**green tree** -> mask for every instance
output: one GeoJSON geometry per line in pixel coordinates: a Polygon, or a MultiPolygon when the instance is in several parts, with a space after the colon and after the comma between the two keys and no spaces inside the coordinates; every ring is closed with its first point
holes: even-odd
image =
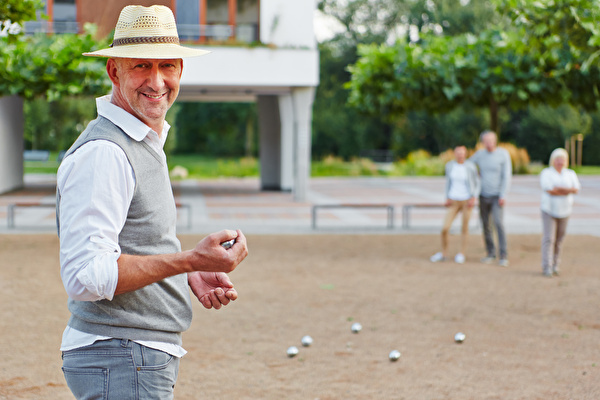
{"type": "MultiPolygon", "coordinates": [[[[19,95],[28,100],[41,96],[52,101],[64,96],[102,93],[109,87],[105,72],[105,63],[95,58],[82,56],[82,53],[109,45],[106,40],[98,41],[92,36],[96,33],[95,25],[87,24],[84,27],[84,34],[78,35],[71,34],[57,35],[38,34],[32,35],[8,35],[0,38],[0,96],[9,95],[19,95]]],[[[9,19],[14,22],[22,23],[36,18],[36,13],[44,7],[40,0],[5,0],[0,3],[0,20],[9,19]]]]}
{"type": "MultiPolygon", "coordinates": [[[[370,115],[380,115],[390,120],[396,120],[408,111],[421,110],[431,113],[447,112],[462,104],[478,107],[489,107],[491,128],[498,131],[498,108],[502,106],[518,109],[533,103],[555,105],[570,102],[581,105],[587,109],[595,109],[600,79],[598,67],[588,62],[586,70],[576,67],[589,60],[592,55],[586,52],[584,45],[563,45],[559,52],[547,50],[541,45],[532,47],[523,39],[527,34],[534,35],[541,29],[538,24],[521,24],[513,30],[488,29],[477,35],[465,34],[451,37],[429,34],[421,36],[419,43],[400,42],[393,46],[364,46],[360,49],[361,59],[351,68],[352,78],[349,84],[351,91],[350,103],[370,115]]],[[[588,44],[594,34],[574,18],[565,20],[581,25],[579,32],[586,33],[587,40],[578,40],[588,44]]],[[[568,43],[568,37],[560,36],[565,32],[561,31],[552,36],[568,43]]],[[[594,3],[593,8],[598,9],[600,5],[594,3]]],[[[585,0],[574,0],[580,4],[585,0]]]]}
{"type": "Polygon", "coordinates": [[[82,96],[75,97],[69,96],[50,102],[41,97],[29,100],[24,102],[24,129],[25,149],[44,149],[58,151],[68,149],[89,122],[96,117],[96,110],[94,98],[82,96]]]}
{"type": "MultiPolygon", "coordinates": [[[[53,150],[62,150],[67,148],[86,123],[95,116],[95,108],[91,100],[86,98],[77,99],[73,96],[95,95],[107,92],[111,85],[105,74],[105,62],[96,58],[84,57],[81,53],[103,47],[108,44],[106,40],[98,41],[94,39],[95,29],[94,25],[85,25],[83,35],[66,34],[60,35],[37,34],[33,35],[10,35],[0,38],[0,96],[9,95],[19,95],[25,99],[24,108],[25,119],[24,134],[26,148],[43,148],[53,150]]],[[[36,14],[43,6],[42,2],[35,0],[6,0],[0,3],[0,21],[9,20],[20,23],[37,18],[36,14]]]]}
{"type": "MultiPolygon", "coordinates": [[[[576,134],[582,133],[587,134],[592,132],[592,116],[568,104],[563,104],[557,107],[552,107],[544,105],[533,106],[513,112],[510,119],[506,123],[505,132],[509,133],[512,141],[519,146],[527,148],[531,160],[547,163],[551,152],[558,147],[563,147],[567,139],[576,134]]],[[[588,149],[586,144],[586,154],[588,149]]]]}
{"type": "Polygon", "coordinates": [[[105,61],[90,57],[83,57],[82,53],[106,46],[107,42],[98,42],[93,37],[94,29],[93,25],[86,25],[85,29],[86,33],[81,35],[71,34],[50,35],[42,34],[37,34],[30,36],[23,36],[16,42],[10,44],[6,38],[0,40],[0,95],[19,95],[29,100],[41,96],[53,101],[65,96],[105,93],[110,86],[105,71],[105,61]]]}
{"type": "Polygon", "coordinates": [[[219,157],[248,156],[256,156],[257,140],[255,133],[257,129],[256,107],[255,103],[198,103],[187,102],[179,104],[175,119],[175,138],[174,153],[196,153],[219,157]]]}
{"type": "Polygon", "coordinates": [[[460,108],[441,123],[437,117],[425,112],[408,113],[399,119],[387,119],[379,111],[360,115],[348,104],[349,90],[342,85],[352,78],[346,66],[356,63],[359,57],[357,47],[361,45],[392,43],[397,40],[410,41],[410,31],[425,32],[442,32],[446,35],[456,35],[468,32],[478,32],[486,28],[490,22],[500,20],[494,8],[487,0],[461,1],[457,0],[419,1],[373,0],[355,0],[341,2],[334,0],[319,1],[320,10],[338,21],[345,29],[332,39],[320,44],[320,84],[317,90],[313,115],[313,155],[317,157],[332,154],[348,158],[359,155],[362,149],[379,149],[392,150],[396,156],[405,156],[417,146],[433,152],[455,144],[472,137],[478,129],[472,125],[477,121],[481,121],[481,113],[473,107],[460,108]]]}
{"type": "Polygon", "coordinates": [[[3,0],[0,4],[0,22],[11,21],[11,23],[18,23],[22,28],[23,22],[36,19],[36,12],[43,7],[43,3],[39,0],[3,0]]]}

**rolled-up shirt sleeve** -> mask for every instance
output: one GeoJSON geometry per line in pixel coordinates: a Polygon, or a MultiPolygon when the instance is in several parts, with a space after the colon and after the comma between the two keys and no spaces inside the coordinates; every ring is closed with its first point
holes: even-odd
{"type": "Polygon", "coordinates": [[[118,268],[117,261],[122,253],[118,243],[118,236],[124,225],[135,187],[135,179],[133,170],[123,150],[114,143],[102,140],[96,140],[83,145],[73,153],[64,159],[57,174],[57,185],[59,193],[59,226],[61,277],[69,298],[80,301],[96,301],[104,299],[112,300],[118,282],[118,268]]]}

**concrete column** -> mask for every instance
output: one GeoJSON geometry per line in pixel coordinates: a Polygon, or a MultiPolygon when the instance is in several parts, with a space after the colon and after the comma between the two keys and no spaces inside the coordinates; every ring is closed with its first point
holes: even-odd
{"type": "Polygon", "coordinates": [[[281,190],[281,122],[279,108],[279,104],[277,96],[267,95],[257,97],[257,102],[259,117],[259,151],[261,174],[260,172],[261,190],[281,190]]]}
{"type": "Polygon", "coordinates": [[[294,111],[293,100],[291,94],[287,94],[278,96],[279,109],[281,129],[281,162],[280,166],[281,170],[281,189],[287,191],[292,191],[295,185],[295,166],[296,162],[295,145],[294,111]]]}
{"type": "Polygon", "coordinates": [[[302,202],[307,201],[309,178],[310,180],[311,158],[311,143],[312,109],[315,92],[315,87],[301,87],[292,90],[292,98],[294,113],[295,151],[295,175],[293,192],[295,201],[302,202]]]}
{"type": "Polygon", "coordinates": [[[23,136],[24,128],[23,102],[22,98],[15,96],[10,96],[6,97],[0,97],[0,193],[4,193],[19,188],[23,187],[24,183],[23,177],[24,173],[23,162],[24,140],[23,136]]]}
{"type": "Polygon", "coordinates": [[[294,88],[290,94],[275,96],[258,96],[257,102],[258,104],[260,135],[259,146],[261,173],[261,189],[266,190],[291,190],[294,194],[294,201],[305,201],[307,197],[308,184],[310,176],[311,156],[311,136],[312,108],[315,91],[314,87],[303,87],[301,88],[294,88]]]}

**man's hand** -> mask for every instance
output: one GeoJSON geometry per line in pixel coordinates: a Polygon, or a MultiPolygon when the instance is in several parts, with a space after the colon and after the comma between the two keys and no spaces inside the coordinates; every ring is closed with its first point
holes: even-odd
{"type": "Polygon", "coordinates": [[[475,204],[475,197],[470,198],[467,202],[467,207],[469,208],[473,208],[475,204]]]}
{"type": "Polygon", "coordinates": [[[449,207],[452,203],[452,200],[448,199],[447,198],[444,204],[445,207],[449,207]]]}
{"type": "MultiPolygon", "coordinates": [[[[121,254],[118,260],[119,275],[115,295],[130,292],[173,275],[198,272],[228,273],[234,270],[237,266],[248,254],[246,238],[241,231],[222,230],[206,237],[198,243],[194,249],[178,253],[144,256],[121,254]],[[233,246],[229,249],[224,248],[221,243],[235,238],[233,246]]],[[[219,292],[215,296],[224,294],[219,292]]]]}
{"type": "Polygon", "coordinates": [[[245,237],[240,230],[234,231],[228,230],[225,230],[209,235],[200,241],[193,250],[186,252],[190,262],[191,269],[195,271],[218,272],[223,272],[228,273],[234,270],[237,266],[248,254],[247,242],[245,237]],[[235,242],[231,248],[226,249],[221,246],[221,243],[235,238],[235,242]]]}
{"type": "Polygon", "coordinates": [[[231,301],[236,300],[238,296],[237,292],[234,287],[227,274],[220,272],[193,272],[188,274],[188,283],[194,294],[206,309],[214,308],[219,309],[223,306],[227,305],[231,301]]]}
{"type": "Polygon", "coordinates": [[[498,201],[499,206],[502,207],[505,205],[505,199],[503,198],[499,198],[498,201]]]}

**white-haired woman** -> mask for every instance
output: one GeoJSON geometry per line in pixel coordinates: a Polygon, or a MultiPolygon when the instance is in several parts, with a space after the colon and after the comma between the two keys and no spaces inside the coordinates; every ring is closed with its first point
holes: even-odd
{"type": "Polygon", "coordinates": [[[565,149],[557,148],[551,154],[548,167],[543,170],[540,175],[540,180],[542,191],[541,207],[543,228],[542,249],[542,266],[544,276],[551,277],[559,274],[559,268],[561,245],[565,236],[568,219],[572,212],[573,196],[582,188],[575,172],[567,167],[568,163],[568,154],[565,149]]]}

